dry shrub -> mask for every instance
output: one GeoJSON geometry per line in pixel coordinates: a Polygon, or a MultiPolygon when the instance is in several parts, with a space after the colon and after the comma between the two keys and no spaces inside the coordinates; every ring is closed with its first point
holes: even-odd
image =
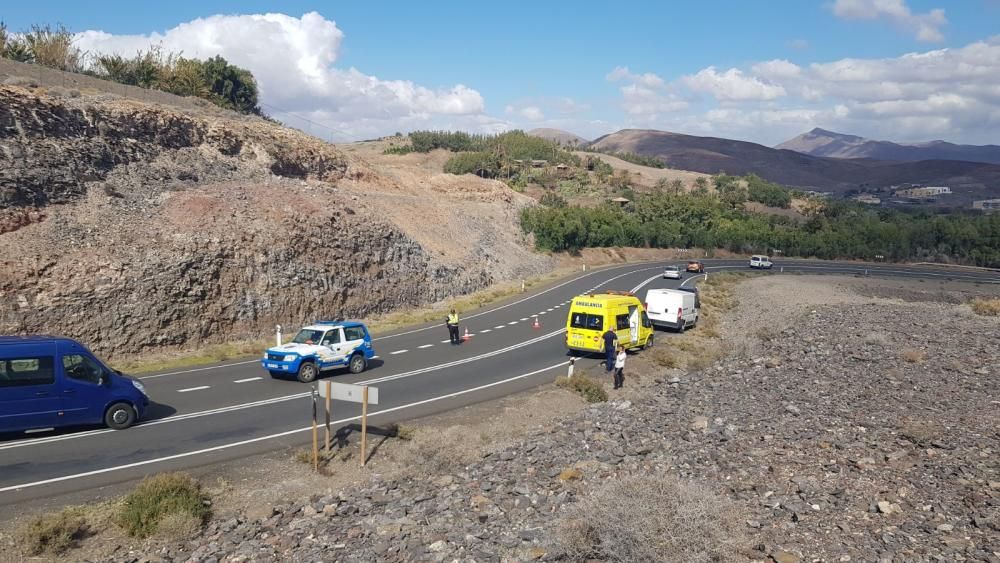
{"type": "Polygon", "coordinates": [[[18,540],[25,553],[30,556],[37,556],[45,554],[59,555],[77,546],[78,542],[88,534],[87,520],[78,508],[67,508],[56,514],[43,514],[32,519],[17,533],[18,540]]]}
{"type": "Polygon", "coordinates": [[[392,431],[392,435],[402,441],[409,441],[413,440],[418,430],[414,427],[405,425],[397,425],[399,424],[393,426],[392,431]]]}
{"type": "Polygon", "coordinates": [[[156,528],[156,536],[165,539],[176,541],[188,540],[196,536],[201,529],[203,522],[203,518],[186,512],[173,512],[163,516],[156,528]]]}
{"type": "Polygon", "coordinates": [[[899,434],[916,445],[922,447],[926,447],[943,436],[943,429],[940,424],[931,421],[907,419],[899,426],[899,434]]]}
{"type": "Polygon", "coordinates": [[[206,505],[207,497],[203,494],[199,483],[186,473],[166,473],[145,478],[124,500],[121,511],[115,518],[116,523],[125,529],[131,536],[145,538],[157,532],[161,524],[166,517],[173,514],[187,515],[198,520],[200,526],[210,514],[206,505]]]}
{"type": "Polygon", "coordinates": [[[399,450],[401,459],[399,465],[413,471],[436,473],[446,473],[465,466],[482,458],[484,444],[489,440],[489,436],[471,433],[467,427],[452,426],[446,428],[425,432],[415,432],[413,438],[405,443],[399,450]]]}
{"type": "Polygon", "coordinates": [[[909,363],[922,363],[926,358],[926,354],[923,350],[913,349],[905,349],[901,354],[901,358],[905,361],[909,363]]]}
{"type": "Polygon", "coordinates": [[[668,368],[676,368],[680,366],[677,356],[665,346],[661,346],[653,349],[652,358],[657,365],[668,368]]]}
{"type": "Polygon", "coordinates": [[[559,548],[573,561],[596,560],[625,563],[681,562],[686,563],[730,561],[739,560],[739,553],[747,544],[742,512],[735,504],[698,483],[663,474],[632,476],[607,484],[579,503],[573,516],[559,527],[556,539],[559,548]]]}
{"type": "Polygon", "coordinates": [[[976,314],[986,316],[1000,316],[1000,298],[975,298],[970,303],[972,309],[976,314]]]}
{"type": "Polygon", "coordinates": [[[564,482],[582,479],[582,473],[579,469],[573,468],[566,468],[559,473],[558,479],[564,482]]]}
{"type": "Polygon", "coordinates": [[[601,384],[594,380],[582,375],[578,375],[572,378],[561,376],[556,378],[556,386],[573,391],[581,396],[590,403],[605,402],[608,400],[607,392],[601,384]]]}

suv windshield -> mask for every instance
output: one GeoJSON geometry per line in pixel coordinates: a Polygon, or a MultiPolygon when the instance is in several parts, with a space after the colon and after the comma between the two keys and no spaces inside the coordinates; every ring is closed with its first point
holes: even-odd
{"type": "Polygon", "coordinates": [[[302,329],[292,340],[293,343],[302,344],[318,344],[325,331],[316,330],[302,329]]]}

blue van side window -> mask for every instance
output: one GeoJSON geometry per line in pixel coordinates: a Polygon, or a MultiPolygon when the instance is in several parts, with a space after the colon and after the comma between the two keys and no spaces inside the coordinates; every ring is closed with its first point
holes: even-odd
{"type": "Polygon", "coordinates": [[[78,355],[68,355],[63,357],[63,364],[66,375],[73,379],[87,382],[97,384],[101,381],[103,370],[95,361],[88,357],[76,354],[78,355]]]}
{"type": "Polygon", "coordinates": [[[0,360],[0,387],[9,387],[54,384],[54,359],[50,356],[40,356],[0,360]]]}

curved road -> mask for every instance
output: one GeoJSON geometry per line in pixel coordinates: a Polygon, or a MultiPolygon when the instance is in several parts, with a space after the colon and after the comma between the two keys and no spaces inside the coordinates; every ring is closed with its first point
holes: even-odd
{"type": "MultiPolygon", "coordinates": [[[[242,457],[308,441],[311,415],[310,388],[293,380],[272,380],[255,359],[142,376],[149,395],[156,404],[144,422],[124,432],[90,428],[57,433],[0,437],[0,505],[99,487],[163,471],[193,467],[242,457]]],[[[462,318],[462,332],[468,327],[473,338],[459,347],[450,346],[442,322],[376,337],[374,344],[378,357],[364,374],[334,373],[337,382],[364,383],[379,387],[381,404],[370,408],[370,424],[379,425],[417,417],[517,392],[552,380],[569,363],[563,337],[568,303],[574,296],[596,290],[632,290],[677,286],[681,281],[661,279],[664,262],[624,265],[589,271],[462,318]],[[541,328],[532,328],[532,316],[538,315],[541,328]]],[[[784,260],[776,263],[773,272],[834,273],[935,279],[1000,284],[1000,272],[943,269],[938,267],[784,260]]],[[[361,405],[334,401],[332,409],[336,428],[357,421],[361,405]]],[[[746,260],[706,260],[707,271],[747,270],[746,260]]]]}

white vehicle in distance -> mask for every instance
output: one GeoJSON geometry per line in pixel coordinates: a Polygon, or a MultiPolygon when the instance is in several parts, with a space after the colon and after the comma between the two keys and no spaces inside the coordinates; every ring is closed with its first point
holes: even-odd
{"type": "Polygon", "coordinates": [[[773,264],[768,256],[762,255],[753,255],[749,262],[749,268],[768,269],[772,269],[773,264]]]}
{"type": "Polygon", "coordinates": [[[667,266],[663,273],[663,279],[681,279],[682,277],[680,269],[676,266],[667,266]]]}

